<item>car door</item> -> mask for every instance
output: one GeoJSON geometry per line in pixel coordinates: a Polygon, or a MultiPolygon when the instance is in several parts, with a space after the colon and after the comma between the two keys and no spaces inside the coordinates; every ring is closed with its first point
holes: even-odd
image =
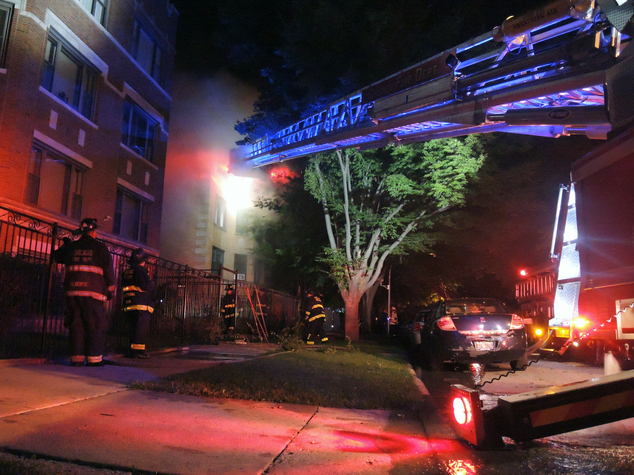
{"type": "Polygon", "coordinates": [[[425,315],[423,322],[424,322],[423,327],[421,331],[421,346],[425,347],[429,345],[431,334],[433,330],[434,322],[437,320],[439,311],[443,303],[439,303],[432,307],[429,312],[425,315]]]}

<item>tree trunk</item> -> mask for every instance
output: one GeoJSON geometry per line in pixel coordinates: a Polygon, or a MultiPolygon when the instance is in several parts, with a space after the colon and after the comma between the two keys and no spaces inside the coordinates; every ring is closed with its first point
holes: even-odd
{"type": "Polygon", "coordinates": [[[359,311],[359,304],[362,294],[353,294],[351,293],[344,299],[345,303],[345,335],[350,338],[351,341],[355,342],[359,341],[359,325],[358,321],[359,311]]]}
{"type": "Polygon", "coordinates": [[[366,322],[367,326],[369,332],[372,332],[372,311],[374,299],[379,287],[381,284],[381,279],[378,279],[373,286],[368,289],[364,295],[365,296],[364,317],[364,321],[366,322]]]}

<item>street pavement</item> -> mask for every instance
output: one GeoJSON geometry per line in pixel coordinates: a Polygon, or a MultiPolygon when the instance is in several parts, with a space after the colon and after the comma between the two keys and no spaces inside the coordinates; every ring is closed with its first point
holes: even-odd
{"type": "MultiPolygon", "coordinates": [[[[65,361],[54,364],[29,364],[25,361],[0,360],[0,451],[74,463],[76,467],[111,469],[129,473],[188,474],[369,474],[401,474],[450,475],[484,473],[508,473],[509,467],[519,467],[514,473],[529,473],[527,466],[536,463],[529,458],[545,446],[545,454],[553,454],[558,444],[580,451],[580,444],[594,447],[611,445],[627,451],[634,445],[634,419],[548,438],[554,445],[539,444],[525,448],[513,447],[490,454],[474,452],[470,446],[457,438],[448,424],[450,416],[446,396],[450,383],[473,385],[475,377],[463,372],[412,372],[425,403],[422,412],[337,409],[305,405],[199,397],[129,389],[131,384],[219,364],[230,364],[252,358],[275,357],[275,345],[256,343],[241,345],[224,342],[217,346],[193,347],[186,350],[155,354],[149,360],[132,360],[112,355],[105,367],[72,367],[65,361]]],[[[565,384],[602,375],[603,369],[578,365],[543,361],[521,372],[484,384],[483,389],[489,397],[527,391],[556,384],[565,384]]],[[[492,380],[507,370],[488,369],[481,382],[492,380]]],[[[71,473],[57,470],[36,473],[71,473]]],[[[628,470],[604,473],[632,473],[628,470]]]]}
{"type": "Polygon", "coordinates": [[[134,381],[144,381],[219,364],[259,357],[273,357],[274,345],[221,343],[217,346],[191,348],[188,352],[156,354],[149,360],[131,360],[112,355],[105,367],[72,367],[65,362],[58,364],[27,364],[8,361],[0,362],[0,446],[6,451],[138,473],[201,474],[350,474],[423,473],[434,469],[434,453],[450,451],[457,454],[467,450],[440,420],[424,427],[419,414],[389,411],[336,409],[304,405],[198,397],[128,389],[134,381]]]}

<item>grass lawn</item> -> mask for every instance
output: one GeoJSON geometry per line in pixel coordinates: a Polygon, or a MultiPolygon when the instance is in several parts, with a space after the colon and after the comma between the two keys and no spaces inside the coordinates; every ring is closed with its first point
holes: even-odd
{"type": "Polygon", "coordinates": [[[422,400],[413,380],[414,376],[409,372],[406,358],[403,352],[396,347],[365,341],[351,349],[328,346],[286,352],[237,363],[224,364],[173,376],[152,382],[134,384],[133,389],[145,389],[192,395],[290,403],[310,404],[328,407],[366,409],[416,409],[422,400]]]}

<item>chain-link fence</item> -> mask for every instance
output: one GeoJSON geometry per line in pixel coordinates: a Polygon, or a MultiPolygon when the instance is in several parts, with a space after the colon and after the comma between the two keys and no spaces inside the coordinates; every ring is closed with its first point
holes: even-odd
{"type": "MultiPolygon", "coordinates": [[[[50,252],[59,246],[63,237],[72,235],[72,231],[4,207],[0,207],[0,359],[32,357],[53,357],[67,355],[68,332],[64,325],[64,297],[63,292],[64,266],[51,263],[50,252]]],[[[195,269],[156,257],[150,257],[148,269],[156,284],[155,305],[148,344],[149,349],[213,342],[218,337],[220,301],[227,286],[236,282],[224,282],[215,273],[195,269]]],[[[295,297],[239,281],[236,306],[236,331],[246,338],[260,340],[267,337],[258,329],[264,326],[269,331],[279,331],[286,326],[294,325],[298,318],[299,305],[295,297]]],[[[113,298],[107,302],[108,320],[106,354],[125,352],[129,344],[129,324],[121,309],[121,277],[127,265],[132,248],[103,240],[111,253],[118,285],[113,298]]]]}

